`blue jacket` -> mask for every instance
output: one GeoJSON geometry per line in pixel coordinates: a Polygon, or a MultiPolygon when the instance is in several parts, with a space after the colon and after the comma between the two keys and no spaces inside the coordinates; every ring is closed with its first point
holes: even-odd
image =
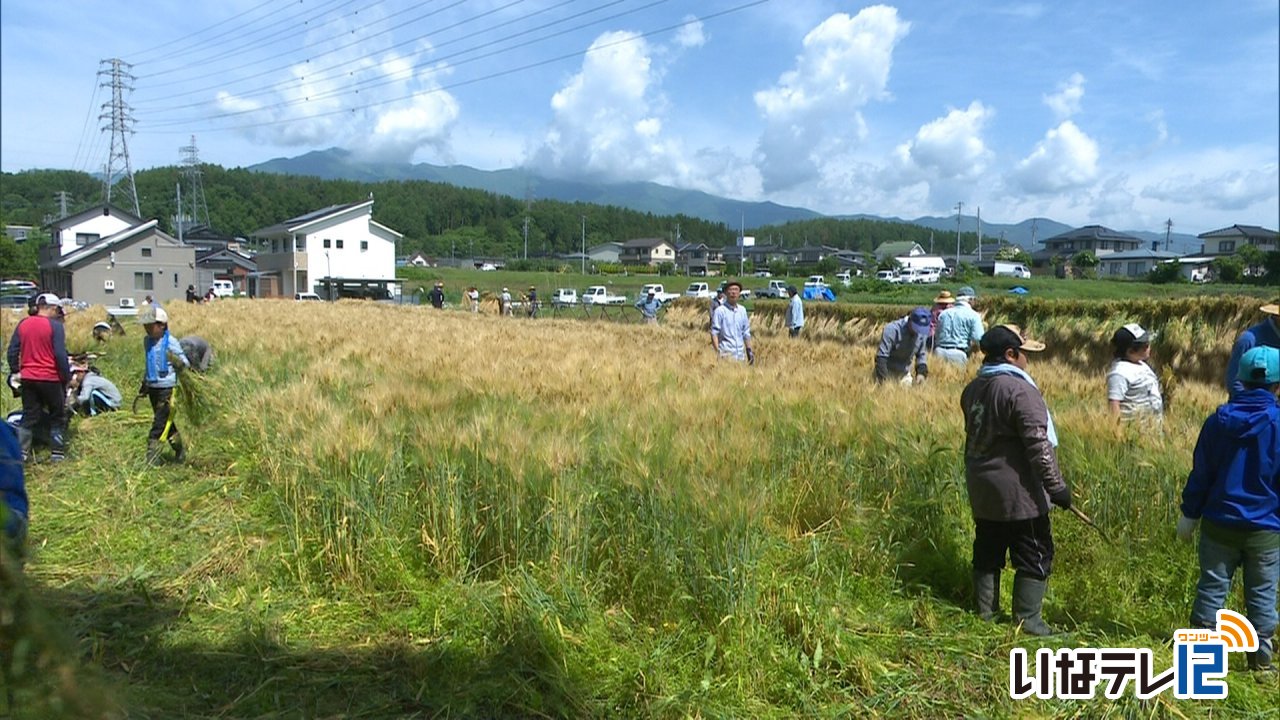
{"type": "Polygon", "coordinates": [[[1272,393],[1265,389],[1251,388],[1238,393],[1205,421],[1193,454],[1193,466],[1182,495],[1182,512],[1189,519],[1204,519],[1232,529],[1250,531],[1263,530],[1280,533],[1280,404],[1272,393]]]}
{"type": "Polygon", "coordinates": [[[1269,318],[1241,333],[1233,346],[1226,372],[1226,386],[1231,397],[1240,392],[1244,389],[1243,383],[1237,380],[1236,376],[1241,358],[1245,352],[1257,346],[1267,346],[1280,348],[1280,333],[1277,332],[1275,323],[1269,318]]]}
{"type": "Polygon", "coordinates": [[[0,461],[0,504],[4,505],[0,512],[4,519],[3,533],[11,538],[17,538],[22,532],[28,512],[28,500],[25,488],[21,449],[15,432],[7,422],[0,421],[0,461]]]}
{"type": "Polygon", "coordinates": [[[159,340],[154,340],[148,335],[143,337],[146,364],[145,377],[148,386],[156,388],[174,388],[177,383],[177,375],[170,360],[170,356],[175,357],[184,369],[191,366],[179,342],[171,337],[167,330],[159,340]]]}

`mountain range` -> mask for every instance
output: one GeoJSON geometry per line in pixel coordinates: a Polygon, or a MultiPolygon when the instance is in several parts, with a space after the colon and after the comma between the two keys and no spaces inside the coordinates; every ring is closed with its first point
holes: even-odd
{"type": "MultiPolygon", "coordinates": [[[[732,228],[745,221],[756,227],[825,217],[816,211],[769,202],[752,202],[722,198],[701,191],[680,189],[649,182],[602,183],[549,178],[519,167],[489,171],[462,165],[444,166],[439,165],[366,161],[339,147],[286,158],[276,158],[248,167],[250,171],[369,182],[408,180],[426,180],[532,200],[543,199],[617,206],[658,215],[684,215],[721,223],[732,228]]],[[[1045,218],[1034,218],[1011,224],[981,223],[983,239],[1001,239],[1033,251],[1041,249],[1040,241],[1075,227],[1045,218]]],[[[923,216],[913,219],[859,214],[834,216],[838,219],[865,219],[921,225],[938,231],[938,242],[945,249],[948,235],[953,238],[957,228],[956,217],[923,216]]],[[[1166,248],[1164,234],[1145,231],[1123,231],[1149,242],[1159,242],[1161,248],[1181,252],[1198,252],[1202,242],[1193,235],[1173,233],[1166,248]]],[[[976,216],[960,216],[960,231],[975,232],[979,229],[976,216]]]]}

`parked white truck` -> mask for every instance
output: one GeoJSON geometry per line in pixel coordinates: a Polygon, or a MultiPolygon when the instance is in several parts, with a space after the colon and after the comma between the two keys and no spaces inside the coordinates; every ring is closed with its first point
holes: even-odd
{"type": "Polygon", "coordinates": [[[707,299],[712,298],[716,295],[709,287],[708,283],[704,282],[695,282],[690,284],[683,296],[687,297],[707,299]]]}
{"type": "Polygon", "coordinates": [[[614,295],[609,292],[607,287],[603,286],[591,286],[585,290],[582,296],[582,303],[585,305],[622,305],[626,303],[626,299],[625,295],[614,295]]]}
{"type": "Polygon", "coordinates": [[[645,298],[650,292],[654,293],[656,299],[660,302],[664,304],[680,297],[679,293],[669,293],[665,291],[663,284],[645,284],[641,290],[640,297],[645,298]]]}
{"type": "Polygon", "coordinates": [[[781,299],[788,297],[787,288],[787,282],[783,280],[771,280],[766,288],[760,289],[757,293],[758,297],[781,299]]]}

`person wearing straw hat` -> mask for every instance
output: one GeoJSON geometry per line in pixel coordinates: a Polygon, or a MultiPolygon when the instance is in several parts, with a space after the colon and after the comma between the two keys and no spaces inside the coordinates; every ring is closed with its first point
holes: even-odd
{"type": "Polygon", "coordinates": [[[1277,585],[1280,580],[1280,406],[1276,395],[1280,387],[1280,349],[1263,345],[1246,350],[1237,364],[1237,379],[1243,388],[1205,420],[1193,453],[1193,463],[1182,494],[1181,515],[1175,534],[1186,543],[1192,541],[1197,526],[1201,526],[1198,553],[1200,572],[1191,617],[1191,627],[1215,628],[1217,611],[1225,606],[1236,569],[1243,566],[1245,613],[1259,636],[1258,651],[1247,653],[1250,670],[1273,672],[1274,638],[1277,627],[1277,585]]]}
{"type": "Polygon", "coordinates": [[[443,290],[443,282],[437,281],[434,285],[432,290],[428,294],[428,298],[432,306],[437,309],[442,309],[443,307],[445,298],[443,290]]]}
{"type": "Polygon", "coordinates": [[[970,355],[979,344],[985,330],[982,318],[971,306],[975,293],[971,286],[963,286],[957,293],[954,304],[937,315],[934,354],[946,362],[962,366],[967,364],[970,355]]]}
{"type": "Polygon", "coordinates": [[[1058,441],[1055,426],[1039,389],[1027,371],[1029,353],[1043,351],[1043,343],[1027,339],[1016,325],[998,325],[983,335],[980,346],[985,358],[976,378],[965,387],[960,400],[965,422],[965,464],[966,486],[975,526],[972,567],[975,598],[979,617],[991,620],[999,610],[1000,575],[1008,555],[1015,571],[1013,595],[1013,617],[1028,634],[1040,636],[1053,634],[1042,618],[1041,610],[1055,552],[1049,516],[1051,505],[1071,509],[1071,491],[1063,479],[1056,452],[1058,441]]]}
{"type": "Polygon", "coordinates": [[[66,445],[66,425],[65,388],[71,379],[71,369],[65,343],[65,328],[59,320],[62,311],[61,300],[53,293],[41,293],[36,300],[37,314],[22,319],[14,330],[7,353],[10,370],[21,378],[22,418],[17,432],[24,463],[33,460],[32,446],[35,429],[47,420],[49,424],[50,462],[59,462],[65,459],[66,445]]]}
{"type": "Polygon", "coordinates": [[[1150,344],[1155,335],[1135,323],[1129,323],[1117,330],[1112,337],[1113,361],[1108,369],[1106,379],[1109,412],[1117,420],[1131,420],[1139,418],[1161,419],[1163,415],[1163,399],[1158,378],[1147,361],[1151,353],[1150,344]]]}
{"type": "Polygon", "coordinates": [[[143,340],[145,368],[141,394],[147,395],[153,410],[153,422],[149,431],[146,459],[149,464],[158,464],[160,457],[162,440],[166,439],[174,451],[176,460],[180,462],[185,459],[185,449],[172,413],[172,395],[178,381],[178,369],[190,369],[190,363],[179,341],[169,334],[167,311],[159,307],[149,306],[138,314],[138,322],[144,326],[145,334],[143,340]]]}
{"type": "Polygon", "coordinates": [[[1233,346],[1226,372],[1225,383],[1230,395],[1234,395],[1244,389],[1244,384],[1237,378],[1240,359],[1249,349],[1258,346],[1265,346],[1280,348],[1280,299],[1258,308],[1266,317],[1259,323],[1242,332],[1233,346]]]}
{"type": "Polygon", "coordinates": [[[933,306],[931,310],[931,322],[928,343],[928,347],[931,351],[935,346],[935,342],[938,318],[942,312],[955,305],[955,299],[950,291],[942,290],[934,300],[933,306]]]}
{"type": "Polygon", "coordinates": [[[884,328],[875,359],[874,377],[876,382],[897,381],[907,385],[913,382],[911,372],[914,365],[915,372],[914,383],[923,383],[928,374],[927,357],[927,344],[931,320],[930,310],[919,306],[906,316],[890,323],[884,328]]]}

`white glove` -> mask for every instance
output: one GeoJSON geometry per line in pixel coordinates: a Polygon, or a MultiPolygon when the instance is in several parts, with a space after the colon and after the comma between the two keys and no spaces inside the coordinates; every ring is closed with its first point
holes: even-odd
{"type": "Polygon", "coordinates": [[[1195,531],[1199,521],[1188,518],[1182,515],[1177,523],[1176,532],[1178,539],[1185,542],[1192,542],[1195,531]]]}

